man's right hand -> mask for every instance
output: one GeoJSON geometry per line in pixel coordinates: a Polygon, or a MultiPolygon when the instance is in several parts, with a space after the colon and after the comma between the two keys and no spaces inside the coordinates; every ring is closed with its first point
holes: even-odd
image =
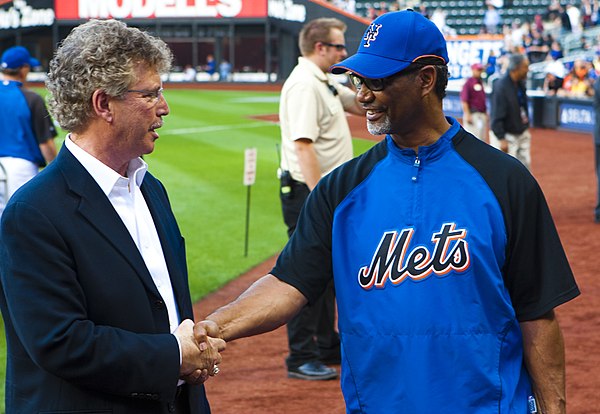
{"type": "Polygon", "coordinates": [[[179,340],[181,347],[181,353],[182,361],[180,371],[180,378],[196,383],[205,381],[208,375],[212,375],[214,367],[221,362],[221,356],[219,352],[225,349],[225,342],[219,338],[209,338],[208,335],[203,337],[194,336],[194,322],[188,319],[183,321],[175,331],[174,334],[179,340]]]}

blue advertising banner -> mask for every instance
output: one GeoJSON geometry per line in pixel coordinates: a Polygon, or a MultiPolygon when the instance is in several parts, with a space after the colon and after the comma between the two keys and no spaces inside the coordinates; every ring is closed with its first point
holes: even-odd
{"type": "Polygon", "coordinates": [[[471,65],[475,63],[480,63],[486,65],[492,52],[496,57],[500,56],[504,43],[502,35],[479,35],[477,36],[456,36],[447,38],[447,46],[449,61],[448,66],[450,79],[457,79],[468,78],[471,74],[471,65]]]}
{"type": "Polygon", "coordinates": [[[595,123],[595,116],[593,106],[588,102],[577,103],[570,101],[563,101],[559,103],[558,124],[558,128],[567,129],[585,132],[593,132],[593,128],[595,123]]]}
{"type": "Polygon", "coordinates": [[[446,116],[450,116],[456,118],[462,118],[462,108],[460,100],[459,94],[454,92],[454,93],[449,91],[443,101],[443,111],[446,116]]]}
{"type": "MultiPolygon", "coordinates": [[[[463,114],[462,106],[460,99],[460,91],[448,90],[446,96],[443,101],[443,111],[446,116],[450,116],[456,118],[462,118],[463,114]]],[[[487,96],[486,101],[487,107],[490,108],[489,96],[487,96]]],[[[529,112],[531,113],[531,107],[529,112]]]]}

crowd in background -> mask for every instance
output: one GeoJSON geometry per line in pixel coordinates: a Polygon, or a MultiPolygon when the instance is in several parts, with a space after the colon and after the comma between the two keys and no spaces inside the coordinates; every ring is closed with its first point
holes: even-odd
{"type": "MultiPolygon", "coordinates": [[[[505,7],[513,7],[513,0],[486,0],[482,2],[480,34],[496,34],[504,36],[504,46],[500,54],[491,53],[487,62],[481,62],[485,69],[483,77],[488,83],[505,71],[506,56],[513,53],[524,53],[531,64],[544,62],[544,80],[534,88],[542,89],[549,95],[565,96],[579,98],[591,97],[594,93],[593,85],[600,72],[600,35],[586,36],[586,30],[599,25],[600,0],[582,0],[563,2],[552,0],[543,14],[536,14],[529,20],[524,14],[511,20],[504,20],[500,11],[505,7]],[[570,47],[571,55],[564,51],[562,40],[568,35],[577,37],[579,44],[570,47]],[[563,59],[572,56],[573,52],[577,53],[577,58],[563,59]]],[[[448,9],[437,7],[431,11],[426,2],[412,2],[408,0],[399,0],[363,2],[365,17],[374,19],[385,13],[409,7],[413,8],[432,21],[447,36],[457,35],[456,30],[447,24],[448,9]]],[[[329,0],[334,6],[351,13],[357,13],[357,0],[329,0]]]]}
{"type": "Polygon", "coordinates": [[[496,56],[492,53],[487,62],[483,62],[486,66],[486,79],[493,80],[498,73],[502,73],[506,63],[505,55],[512,53],[524,53],[532,64],[543,63],[544,78],[542,84],[537,85],[536,89],[542,89],[549,95],[565,96],[577,98],[593,97],[594,91],[593,85],[600,74],[600,44],[598,36],[589,39],[583,35],[583,27],[590,27],[597,24],[597,13],[589,18],[584,18],[584,14],[569,13],[569,10],[579,10],[570,4],[563,8],[558,2],[553,2],[548,8],[546,15],[536,15],[532,22],[514,20],[511,25],[503,25],[504,46],[501,56],[496,56]],[[580,37],[580,44],[573,48],[570,54],[564,51],[561,39],[565,39],[570,33],[580,37]],[[573,18],[568,16],[577,16],[573,18]]]}

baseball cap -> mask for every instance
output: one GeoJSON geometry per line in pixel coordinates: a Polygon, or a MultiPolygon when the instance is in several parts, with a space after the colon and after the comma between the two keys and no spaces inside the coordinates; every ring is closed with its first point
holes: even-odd
{"type": "Polygon", "coordinates": [[[31,56],[29,52],[25,47],[19,46],[15,46],[5,50],[0,60],[0,69],[16,69],[22,67],[20,66],[28,65],[32,67],[36,67],[41,65],[39,61],[31,56]]]}
{"type": "Polygon", "coordinates": [[[357,53],[334,65],[329,69],[335,74],[351,71],[363,77],[372,79],[387,77],[401,71],[420,58],[429,58],[434,57],[441,58],[447,65],[448,59],[446,42],[442,34],[435,24],[419,13],[410,9],[402,11],[385,13],[373,21],[364,34],[359,47],[357,53]]]}
{"type": "Polygon", "coordinates": [[[483,70],[484,68],[484,66],[480,63],[475,63],[471,65],[471,69],[474,70],[483,70]]]}

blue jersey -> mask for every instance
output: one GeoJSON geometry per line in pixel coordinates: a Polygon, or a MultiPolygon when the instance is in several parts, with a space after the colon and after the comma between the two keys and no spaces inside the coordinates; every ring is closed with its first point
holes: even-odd
{"type": "Polygon", "coordinates": [[[40,150],[39,145],[55,137],[57,133],[52,120],[46,108],[43,98],[32,91],[24,89],[21,82],[4,80],[0,82],[0,104],[4,110],[0,112],[0,157],[12,157],[24,159],[40,166],[45,166],[46,162],[40,150]]]}
{"type": "Polygon", "coordinates": [[[271,273],[300,290],[311,302],[316,299],[332,276],[335,282],[342,347],[342,388],[348,413],[469,414],[527,413],[527,398],[533,393],[524,364],[519,321],[538,318],[579,293],[540,187],[525,167],[517,160],[485,144],[463,130],[454,119],[450,128],[434,145],[419,148],[418,157],[412,149],[399,149],[389,136],[360,157],[346,163],[321,180],[307,200],[295,232],[271,273]]]}

